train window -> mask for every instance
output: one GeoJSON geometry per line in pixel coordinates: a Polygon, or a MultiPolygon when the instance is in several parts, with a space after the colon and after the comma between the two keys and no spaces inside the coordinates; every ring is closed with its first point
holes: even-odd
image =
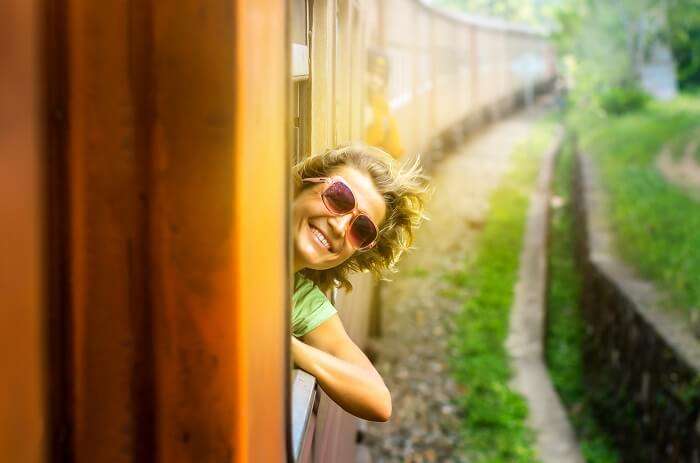
{"type": "Polygon", "coordinates": [[[362,14],[357,4],[352,1],[347,0],[337,3],[336,17],[335,56],[335,132],[335,144],[362,138],[362,107],[366,92],[364,75],[367,58],[363,48],[364,38],[360,19],[362,14]]]}
{"type": "MultiPolygon", "coordinates": [[[[363,102],[366,96],[366,83],[364,79],[366,68],[366,55],[363,49],[359,46],[352,46],[351,51],[350,74],[351,89],[350,110],[349,118],[350,122],[349,132],[351,139],[358,139],[362,136],[363,118],[363,102]]],[[[360,18],[360,13],[357,7],[353,7],[351,21],[351,40],[352,44],[361,44],[363,39],[360,18]]]]}
{"type": "Polygon", "coordinates": [[[291,34],[290,33],[292,43],[303,45],[308,45],[308,17],[306,0],[292,0],[290,6],[291,9],[290,14],[291,26],[290,24],[291,34]]]}
{"type": "Polygon", "coordinates": [[[308,23],[308,10],[306,0],[293,0],[291,4],[290,18],[291,40],[291,49],[292,53],[291,57],[292,73],[292,77],[296,79],[303,78],[308,78],[309,70],[308,23]]]}
{"type": "Polygon", "coordinates": [[[308,79],[294,81],[293,85],[291,114],[293,119],[292,123],[293,133],[293,164],[297,163],[309,155],[309,137],[310,133],[309,128],[310,123],[309,118],[309,83],[308,79]]]}
{"type": "Polygon", "coordinates": [[[419,95],[423,94],[431,90],[433,86],[432,75],[432,70],[433,66],[432,59],[432,55],[424,51],[417,56],[418,63],[417,70],[418,78],[417,76],[418,84],[417,91],[419,95]]]}
{"type": "Polygon", "coordinates": [[[386,50],[389,61],[390,70],[388,88],[388,95],[390,99],[390,109],[395,110],[407,103],[413,96],[412,70],[413,66],[412,57],[410,53],[397,47],[393,47],[386,50]]]}
{"type": "Polygon", "coordinates": [[[308,155],[309,147],[309,113],[308,109],[310,105],[309,94],[309,49],[308,45],[309,29],[309,11],[306,0],[293,0],[290,5],[291,53],[291,74],[293,82],[291,107],[292,127],[293,138],[292,142],[293,148],[293,163],[295,164],[308,155]]]}

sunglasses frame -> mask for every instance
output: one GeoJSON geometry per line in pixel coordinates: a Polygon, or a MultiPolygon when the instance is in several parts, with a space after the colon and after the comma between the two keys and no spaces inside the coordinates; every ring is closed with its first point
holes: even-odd
{"type": "Polygon", "coordinates": [[[321,194],[322,201],[327,210],[332,214],[336,216],[340,216],[352,213],[353,217],[347,227],[347,231],[349,232],[356,219],[361,216],[365,216],[374,227],[376,236],[370,244],[362,247],[357,247],[353,245],[349,237],[349,234],[346,234],[346,238],[352,247],[359,251],[365,251],[374,247],[378,241],[379,235],[379,228],[375,222],[364,212],[357,208],[357,200],[354,192],[346,180],[338,174],[330,177],[322,177],[306,178],[302,179],[302,182],[316,183],[322,183],[326,184],[326,188],[321,194]],[[352,209],[344,213],[337,213],[330,208],[326,202],[324,195],[328,188],[338,182],[342,183],[349,190],[352,195],[354,204],[352,209]]]}

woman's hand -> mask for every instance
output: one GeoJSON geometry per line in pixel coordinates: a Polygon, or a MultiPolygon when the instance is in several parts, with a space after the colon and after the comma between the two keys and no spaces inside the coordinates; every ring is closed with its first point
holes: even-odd
{"type": "Polygon", "coordinates": [[[305,336],[304,342],[292,336],[292,357],[296,365],[316,377],[319,384],[329,397],[350,413],[361,418],[373,421],[387,421],[391,414],[391,396],[381,377],[361,350],[347,335],[338,316],[335,315],[305,336]]]}

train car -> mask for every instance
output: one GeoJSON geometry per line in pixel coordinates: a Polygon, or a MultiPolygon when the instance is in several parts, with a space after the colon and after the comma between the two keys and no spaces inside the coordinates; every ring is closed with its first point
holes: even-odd
{"type": "Polygon", "coordinates": [[[425,2],[417,0],[388,0],[369,4],[372,27],[370,46],[384,53],[389,70],[386,87],[386,97],[399,133],[401,152],[429,154],[440,136],[455,137],[459,140],[470,127],[484,118],[494,117],[511,110],[530,87],[551,82],[555,75],[553,50],[542,33],[530,28],[493,19],[465,15],[434,8],[425,2]]]}
{"type": "MultiPolygon", "coordinates": [[[[0,409],[1,454],[7,462],[195,462],[352,461],[355,457],[358,420],[336,407],[304,372],[292,370],[288,357],[291,273],[288,222],[291,193],[289,169],[296,161],[347,141],[366,140],[399,157],[421,152],[428,163],[444,141],[459,138],[476,122],[510,109],[529,87],[551,80],[551,49],[542,35],[506,24],[447,13],[418,0],[256,0],[156,2],[61,0],[12,0],[8,14],[0,18],[3,93],[0,171],[3,241],[1,331],[7,343],[1,362],[7,379],[0,409]]],[[[376,284],[367,274],[353,276],[354,292],[331,294],[350,335],[361,347],[367,344],[376,284]]]]}
{"type": "MultiPolygon", "coordinates": [[[[554,76],[553,53],[543,34],[531,29],[491,19],[479,18],[438,10],[419,0],[362,0],[312,1],[297,0],[291,4],[294,101],[295,161],[343,143],[360,140],[383,148],[395,156],[423,153],[426,164],[445,144],[458,142],[476,125],[504,114],[523,102],[527,92],[552,80],[554,76]],[[520,61],[531,66],[523,70],[520,61]]],[[[314,380],[301,372],[293,375],[293,456],[303,462],[347,462],[355,460],[358,420],[343,411],[314,386],[314,380]]],[[[368,329],[377,315],[376,284],[367,274],[353,277],[354,290],[350,293],[330,294],[350,335],[361,348],[367,346],[368,329]]]]}

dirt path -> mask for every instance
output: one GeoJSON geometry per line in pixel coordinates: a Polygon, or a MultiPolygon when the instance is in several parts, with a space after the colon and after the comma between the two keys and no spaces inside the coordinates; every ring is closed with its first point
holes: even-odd
{"type": "Polygon", "coordinates": [[[381,291],[383,336],[374,346],[378,354],[377,366],[392,392],[394,409],[392,420],[385,424],[367,423],[365,437],[375,463],[384,462],[455,462],[468,460],[455,452],[459,439],[460,419],[452,400],[461,393],[447,371],[448,339],[453,329],[452,316],[461,309],[460,301],[442,295],[448,284],[442,280],[444,275],[462,268],[466,259],[473,258],[470,254],[487,218],[490,193],[497,187],[515,145],[528,135],[541,110],[532,110],[499,123],[480,134],[441,164],[434,173],[433,183],[437,191],[427,209],[431,220],[420,229],[414,251],[402,260],[400,273],[395,276],[392,283],[384,284],[381,291]]]}
{"type": "Polygon", "coordinates": [[[673,158],[670,145],[665,145],[658,157],[656,165],[668,182],[676,185],[687,191],[695,199],[700,200],[700,165],[697,161],[695,154],[700,146],[700,132],[696,132],[698,136],[686,144],[681,159],[677,160],[673,158]]]}

